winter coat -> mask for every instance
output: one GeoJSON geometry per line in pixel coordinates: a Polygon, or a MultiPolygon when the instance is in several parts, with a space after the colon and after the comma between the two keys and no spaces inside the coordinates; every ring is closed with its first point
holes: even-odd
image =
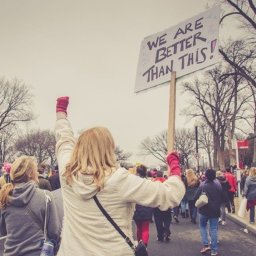
{"type": "Polygon", "coordinates": [[[222,192],[223,196],[222,195],[223,201],[223,203],[228,203],[229,201],[228,192],[231,186],[230,185],[227,180],[224,176],[220,176],[218,177],[217,178],[217,179],[220,183],[222,188],[222,192]]]}
{"type": "MultiPolygon", "coordinates": [[[[41,251],[42,243],[44,236],[43,230],[46,211],[46,197],[43,190],[39,189],[33,181],[19,184],[15,186],[9,203],[7,207],[1,210],[0,223],[0,232],[3,236],[7,235],[7,237],[4,246],[4,256],[39,256],[41,251]]],[[[52,199],[48,202],[47,209],[47,214],[48,218],[47,225],[47,230],[48,238],[59,242],[61,227],[61,223],[58,218],[55,204],[50,192],[46,191],[47,195],[52,199]]]]}
{"type": "Polygon", "coordinates": [[[187,200],[190,201],[194,201],[196,193],[200,184],[199,180],[198,183],[197,183],[193,186],[188,186],[186,179],[185,181],[186,191],[185,195],[187,200]]]}
{"type": "Polygon", "coordinates": [[[208,204],[200,208],[199,209],[199,213],[209,218],[216,218],[220,217],[220,207],[223,201],[222,196],[222,189],[221,185],[217,179],[213,180],[215,181],[211,181],[207,180],[201,183],[199,187],[195,196],[195,200],[197,200],[203,191],[205,192],[208,198],[208,204]]]}
{"type": "Polygon", "coordinates": [[[229,172],[226,172],[225,175],[226,178],[231,187],[230,186],[229,192],[234,192],[234,194],[237,190],[237,182],[235,176],[229,172]]]}
{"type": "Polygon", "coordinates": [[[137,204],[136,203],[135,210],[133,218],[136,221],[152,221],[153,209],[154,208],[144,206],[137,204]]]}
{"type": "Polygon", "coordinates": [[[52,189],[52,188],[49,181],[45,178],[43,176],[39,175],[38,180],[39,178],[39,188],[42,189],[51,191],[52,189]]]}
{"type": "Polygon", "coordinates": [[[71,156],[75,142],[72,130],[68,120],[64,118],[57,119],[55,131],[56,137],[56,153],[60,174],[62,195],[63,197],[64,217],[61,244],[57,256],[66,256],[75,255],[80,256],[84,255],[89,256],[121,256],[133,256],[134,252],[102,213],[93,200],[95,194],[104,208],[126,235],[132,239],[132,219],[134,212],[135,203],[146,206],[153,207],[158,207],[163,210],[179,205],[185,191],[184,185],[178,177],[174,176],[170,177],[165,183],[155,182],[130,174],[126,169],[122,168],[116,169],[109,175],[105,177],[104,187],[99,193],[97,187],[93,181],[93,175],[84,175],[78,171],[77,177],[73,176],[73,183],[68,185],[65,178],[62,174],[71,156]]]}
{"type": "Polygon", "coordinates": [[[256,177],[249,176],[246,178],[244,190],[244,194],[248,200],[256,200],[256,177]]]}

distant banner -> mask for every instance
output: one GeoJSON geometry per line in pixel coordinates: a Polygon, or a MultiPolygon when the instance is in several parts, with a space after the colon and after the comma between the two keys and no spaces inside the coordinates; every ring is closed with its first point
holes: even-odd
{"type": "Polygon", "coordinates": [[[141,45],[136,77],[135,92],[137,92],[148,89],[169,81],[171,77],[171,72],[176,70],[176,77],[180,77],[193,72],[214,64],[218,61],[218,39],[219,25],[220,7],[214,7],[186,21],[181,23],[174,27],[169,28],[163,31],[147,37],[142,41],[141,45]]]}
{"type": "Polygon", "coordinates": [[[241,141],[237,141],[237,148],[240,149],[248,149],[249,148],[249,144],[248,140],[239,140],[241,141]]]}

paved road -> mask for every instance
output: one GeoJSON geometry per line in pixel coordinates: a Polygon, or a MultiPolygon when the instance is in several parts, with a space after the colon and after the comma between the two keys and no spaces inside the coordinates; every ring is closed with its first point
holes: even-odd
{"type": "MultiPolygon", "coordinates": [[[[181,222],[178,224],[172,224],[172,233],[170,242],[160,242],[156,241],[156,232],[155,228],[154,223],[151,224],[150,229],[150,239],[148,248],[150,256],[194,256],[201,255],[199,251],[200,251],[201,247],[199,229],[197,225],[190,223],[189,219],[180,219],[181,222]]],[[[256,255],[256,236],[252,234],[248,234],[244,233],[242,228],[234,222],[228,220],[226,226],[219,226],[219,238],[220,242],[219,249],[219,256],[252,256],[256,255]]],[[[0,239],[0,256],[2,256],[3,245],[3,241],[0,239]]]]}

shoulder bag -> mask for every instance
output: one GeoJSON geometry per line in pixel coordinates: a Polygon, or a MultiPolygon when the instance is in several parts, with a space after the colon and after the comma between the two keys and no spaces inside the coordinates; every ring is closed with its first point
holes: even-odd
{"type": "Polygon", "coordinates": [[[203,185],[202,190],[200,197],[198,199],[195,203],[195,207],[199,208],[199,209],[204,206],[208,204],[208,198],[206,192],[204,191],[204,187],[203,185]]]}
{"type": "Polygon", "coordinates": [[[110,216],[103,207],[96,196],[96,194],[93,198],[98,207],[106,218],[110,222],[120,235],[124,238],[125,242],[129,245],[134,252],[134,255],[137,256],[148,256],[147,249],[145,245],[142,240],[140,241],[139,242],[137,246],[134,245],[130,239],[130,238],[125,235],[125,234],[116,223],[110,216]]]}

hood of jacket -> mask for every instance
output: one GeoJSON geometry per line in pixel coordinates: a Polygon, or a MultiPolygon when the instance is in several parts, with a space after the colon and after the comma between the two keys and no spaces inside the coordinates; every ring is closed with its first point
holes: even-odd
{"type": "Polygon", "coordinates": [[[37,188],[37,186],[35,182],[33,181],[28,181],[30,182],[22,183],[18,184],[14,187],[12,195],[10,197],[10,205],[12,205],[18,207],[23,207],[28,204],[31,199],[33,196],[37,188]]]}
{"type": "MultiPolygon", "coordinates": [[[[100,191],[94,182],[94,178],[92,174],[83,174],[79,172],[78,173],[76,177],[74,175],[73,178],[72,188],[74,192],[74,193],[80,196],[84,199],[86,200],[90,199],[100,191]]],[[[115,172],[115,171],[110,174],[106,174],[104,184],[112,177],[115,172]]]]}
{"type": "Polygon", "coordinates": [[[81,174],[79,171],[76,177],[74,175],[73,178],[72,188],[74,192],[74,193],[80,196],[84,199],[87,200],[91,198],[98,193],[98,189],[94,181],[93,175],[87,174],[81,174]]]}

